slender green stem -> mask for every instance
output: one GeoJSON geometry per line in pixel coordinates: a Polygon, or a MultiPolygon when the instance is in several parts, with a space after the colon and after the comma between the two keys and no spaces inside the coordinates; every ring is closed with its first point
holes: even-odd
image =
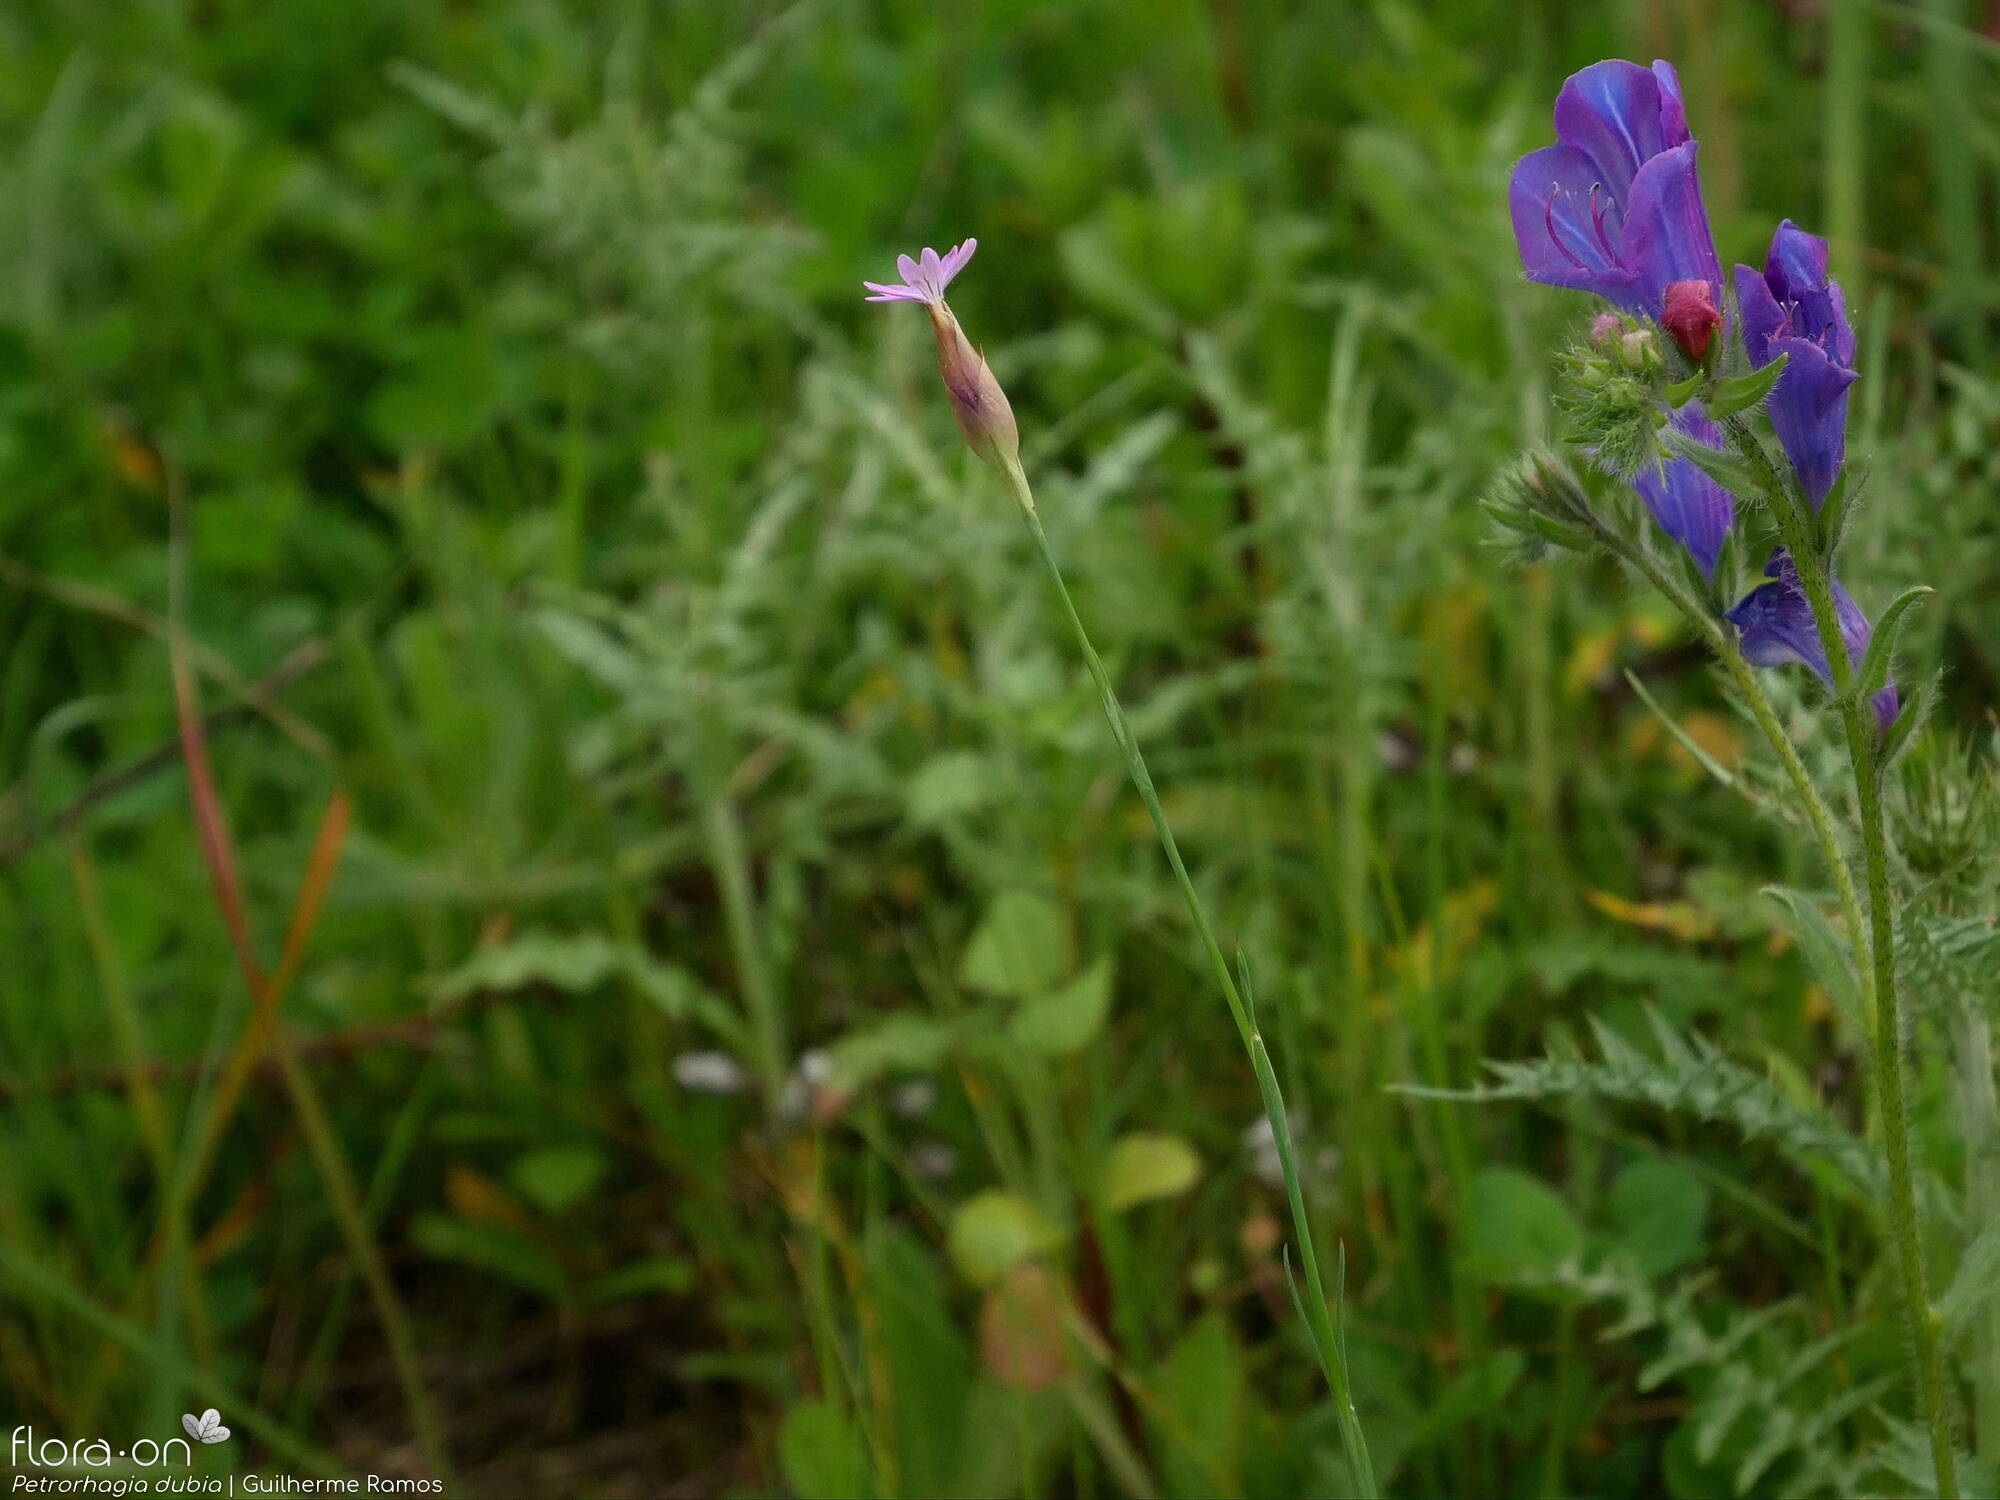
{"type": "Polygon", "coordinates": [[[1361,1495],[1371,1499],[1379,1492],[1353,1400],[1341,1338],[1330,1316],[1302,1191],[1281,1091],[1253,1011],[1245,1004],[1186,868],[1144,760],[1107,672],[1077,611],[1036,510],[1032,489],[1018,460],[1008,459],[998,465],[1014,496],[1100,697],[1114,739],[1124,754],[1130,779],[1148,812],[1256,1076],[1285,1179],[1295,1236],[1309,1294],[1305,1299],[1309,1329],[1334,1398],[1352,1473],[1361,1495]]]}
{"type": "Polygon", "coordinates": [[[436,1474],[448,1487],[453,1483],[446,1433],[422,1371],[422,1355],[372,1234],[345,1157],[319,1095],[288,1033],[281,1026],[272,1033],[271,1045],[298,1122],[327,1194],[328,1204],[373,1299],[421,1447],[436,1474]]]}
{"type": "Polygon", "coordinates": [[[1895,972],[1895,943],[1876,725],[1870,708],[1854,694],[1854,669],[1839,619],[1827,556],[1816,540],[1811,516],[1792,487],[1780,475],[1763,444],[1740,417],[1731,416],[1721,423],[1733,448],[1747,462],[1766,491],[1816,622],[1834,684],[1854,779],[1868,893],[1871,966],[1874,1007],[1873,1063],[1890,1171],[1892,1235],[1895,1241],[1918,1398],[1929,1433],[1940,1496],[1953,1500],[1958,1494],[1956,1462],[1945,1399],[1937,1321],[1928,1296],[1911,1162],[1903,1073],[1903,1024],[1895,972]]]}
{"type": "Polygon", "coordinates": [[[770,1117],[775,1120],[781,1109],[787,1075],[784,1019],[777,991],[762,952],[756,904],[740,820],[726,790],[718,789],[706,799],[701,811],[701,824],[707,853],[719,891],[732,958],[743,994],[755,1067],[770,1117]]]}
{"type": "Polygon", "coordinates": [[[1866,986],[1871,970],[1865,927],[1851,867],[1838,837],[1830,810],[1733,636],[1685,586],[1653,558],[1600,524],[1595,528],[1601,541],[1677,606],[1715,654],[1777,756],[1798,797],[1834,883],[1851,944],[1858,978],[1866,986]]]}
{"type": "Polygon", "coordinates": [[[1851,868],[1840,843],[1830,811],[1752,670],[1735,641],[1726,642],[1717,654],[1766,738],[1773,746],[1799,797],[1830,871],[1855,960],[1857,977],[1864,986],[1869,982],[1869,954],[1865,926],[1851,868]]]}

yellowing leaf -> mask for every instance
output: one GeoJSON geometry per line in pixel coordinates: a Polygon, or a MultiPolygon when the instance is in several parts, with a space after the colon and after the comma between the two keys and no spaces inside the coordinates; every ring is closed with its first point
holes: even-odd
{"type": "Polygon", "coordinates": [[[1570,696],[1579,696],[1597,683],[1610,676],[1620,643],[1620,631],[1610,630],[1587,635],[1577,642],[1564,671],[1564,686],[1570,696]]]}
{"type": "Polygon", "coordinates": [[[1394,967],[1421,989],[1454,976],[1465,953],[1482,933],[1487,919],[1498,909],[1499,889],[1496,881],[1479,880],[1446,896],[1441,916],[1441,940],[1434,941],[1431,922],[1420,924],[1407,942],[1391,956],[1394,967]]]}
{"type": "Polygon", "coordinates": [[[1599,890],[1588,890],[1585,897],[1601,912],[1614,919],[1643,929],[1662,932],[1689,942],[1701,941],[1715,935],[1715,921],[1689,902],[1635,903],[1599,890]]]}
{"type": "MultiPolygon", "coordinates": [[[[1733,770],[1742,762],[1743,754],[1741,740],[1730,720],[1712,711],[1696,710],[1681,718],[1681,727],[1691,740],[1719,764],[1733,770]]],[[[1669,756],[1679,765],[1698,769],[1694,758],[1677,742],[1670,745],[1669,756]]]]}

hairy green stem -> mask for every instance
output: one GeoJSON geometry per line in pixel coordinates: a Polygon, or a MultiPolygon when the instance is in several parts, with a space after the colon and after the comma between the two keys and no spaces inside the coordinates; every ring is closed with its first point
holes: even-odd
{"type": "Polygon", "coordinates": [[[1867,886],[1874,1009],[1873,1065],[1890,1171],[1890,1219],[1902,1284],[1904,1316],[1912,1349],[1917,1396],[1929,1434],[1940,1496],[1955,1500],[1959,1492],[1943,1379],[1938,1324],[1928,1296],[1911,1162],[1903,1072],[1903,1020],[1895,973],[1895,938],[1876,726],[1870,708],[1854,694],[1854,670],[1838,615],[1827,556],[1816,540],[1810,510],[1781,476],[1762,443],[1738,415],[1721,423],[1735,452],[1748,463],[1767,494],[1807,598],[1828,659],[1853,772],[1867,886]]]}
{"type": "Polygon", "coordinates": [[[1830,810],[1733,636],[1685,586],[1653,558],[1599,523],[1594,529],[1603,543],[1676,605],[1714,652],[1777,756],[1798,797],[1830,873],[1848,932],[1859,980],[1867,985],[1871,958],[1853,872],[1837,835],[1830,810]]]}
{"type": "Polygon", "coordinates": [[[1308,1295],[1303,1299],[1310,1333],[1333,1396],[1353,1477],[1361,1495],[1371,1500],[1379,1492],[1352,1395],[1341,1336],[1329,1313],[1280,1087],[1253,1010],[1245,1004],[1186,868],[1144,760],[1108,674],[1077,611],[1038,514],[1029,482],[1017,459],[1009,457],[998,465],[1012,492],[1100,697],[1113,737],[1124,754],[1129,777],[1148,812],[1256,1076],[1280,1160],[1308,1295]]]}
{"type": "Polygon", "coordinates": [[[1891,1212],[1905,1296],[1905,1313],[1914,1347],[1919,1394],[1930,1435],[1940,1496],[1953,1500],[1959,1495],[1953,1446],[1945,1400],[1938,1322],[1928,1296],[1911,1162],[1903,1076],[1904,1053],[1901,1009],[1894,974],[1894,933],[1874,722],[1866,705],[1849,699],[1842,704],[1842,716],[1854,769],[1870,903],[1876,1011],[1874,1057],[1892,1184],[1891,1212]]]}

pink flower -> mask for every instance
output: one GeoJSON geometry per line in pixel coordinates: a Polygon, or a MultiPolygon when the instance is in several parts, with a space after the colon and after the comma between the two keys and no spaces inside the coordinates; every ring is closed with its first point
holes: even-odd
{"type": "Polygon", "coordinates": [[[865,299],[872,302],[917,302],[926,305],[939,352],[940,370],[961,432],[975,453],[1004,472],[1018,463],[1018,432],[1008,399],[979,351],[971,344],[944,299],[945,288],[970,259],[978,244],[970,237],[942,256],[927,246],[918,261],[906,255],[897,257],[902,284],[863,283],[874,294],[865,299]]]}
{"type": "Polygon", "coordinates": [[[977,239],[969,238],[941,257],[934,249],[925,246],[919,261],[905,254],[898,257],[897,268],[902,280],[900,284],[881,284],[864,281],[864,285],[874,294],[865,299],[872,302],[913,301],[942,306],[946,287],[970,259],[977,247],[977,239]]]}

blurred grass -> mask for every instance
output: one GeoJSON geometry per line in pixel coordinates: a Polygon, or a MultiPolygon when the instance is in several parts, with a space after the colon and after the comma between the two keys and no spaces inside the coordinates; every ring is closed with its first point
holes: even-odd
{"type": "MultiPolygon", "coordinates": [[[[1864,330],[1870,489],[1847,580],[1871,606],[1919,577],[1941,589],[1912,668],[1948,661],[1947,721],[1978,723],[2000,685],[1992,314],[1996,56],[1968,6],[1629,4],[665,5],[240,3],[72,8],[33,0],[0,17],[0,247],[0,771],[0,1095],[0,1368],[16,1419],[65,1435],[171,1432],[182,1409],[236,1392],[250,1439],[201,1461],[425,1471],[379,1309],[398,1302],[468,1493],[1287,1493],[1341,1488],[1336,1431],[1286,1301],[1249,1077],[1202,986],[1199,953],[1001,492],[961,457],[918,328],[856,297],[905,248],[980,238],[954,303],[1014,397],[1050,536],[1126,701],[1205,900],[1253,966],[1324,1235],[1346,1247],[1350,1354],[1377,1467],[1402,1492],[1734,1493],[1757,1434],[1726,1399],[1827,1410],[1894,1359],[1873,1337],[1780,1383],[1784,1359],[1842,1322],[1872,1252],[1865,1206],[1727,1138],[1586,1105],[1472,1114],[1391,1094],[1656,1008],[1858,1118],[1855,1045],[1754,891],[1811,877],[1787,839],[1709,781],[1624,685],[1626,667],[1725,763],[1739,731],[1661,612],[1589,570],[1510,572],[1485,550],[1475,497],[1544,419],[1545,361],[1575,307],[1519,282],[1500,197],[1563,75],[1604,54],[1679,59],[1724,256],[1757,261],[1779,216],[1827,230],[1864,330]],[[226,1109],[255,1013],[203,872],[169,673],[169,473],[192,498],[187,627],[253,950],[276,954],[330,796],[354,815],[273,1039],[325,1102],[325,1139],[290,1108],[282,1069],[257,1063],[226,1109]],[[1742,1333],[1731,1359],[1640,1390],[1671,1319],[1613,1338],[1601,1293],[1554,1296],[1533,1278],[1571,1260],[1638,1265],[1661,1303],[1742,1333]],[[691,1088],[718,1049],[753,1080],[736,1094],[691,1088]],[[325,1186],[329,1145],[350,1164],[353,1201],[325,1186]]],[[[1936,1159],[1955,1151],[1934,1090],[1916,1104],[1936,1159]]],[[[1877,1435],[1865,1408],[1816,1443],[1844,1453],[1877,1435]]]]}

